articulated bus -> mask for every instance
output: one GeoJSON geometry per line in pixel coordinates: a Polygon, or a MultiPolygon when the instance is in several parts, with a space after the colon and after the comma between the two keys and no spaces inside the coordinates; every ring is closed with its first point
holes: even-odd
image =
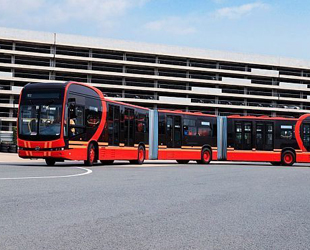
{"type": "Polygon", "coordinates": [[[59,161],[70,160],[82,160],[87,166],[99,161],[103,164],[112,164],[114,160],[127,160],[131,163],[142,164],[145,159],[156,160],[175,160],[179,163],[184,164],[192,160],[206,165],[212,160],[245,161],[259,161],[270,162],[274,165],[292,165],[296,162],[310,162],[310,115],[303,115],[299,119],[295,118],[240,116],[223,116],[207,115],[202,113],[164,110],[154,110],[111,100],[104,97],[101,91],[88,85],[74,82],[65,83],[29,83],[23,89],[20,97],[18,117],[18,153],[21,158],[43,158],[49,166],[59,161]]]}

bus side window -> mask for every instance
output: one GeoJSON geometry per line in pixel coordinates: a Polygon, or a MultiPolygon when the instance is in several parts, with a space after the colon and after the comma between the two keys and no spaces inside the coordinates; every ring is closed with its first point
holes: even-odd
{"type": "Polygon", "coordinates": [[[281,125],[281,133],[280,131],[281,135],[281,139],[289,139],[289,140],[293,138],[293,126],[291,125],[281,125]]]}
{"type": "Polygon", "coordinates": [[[69,125],[69,133],[70,137],[73,137],[80,134],[84,133],[84,107],[80,106],[76,105],[78,106],[75,106],[75,113],[74,115],[70,114],[69,125]]]}
{"type": "Polygon", "coordinates": [[[235,123],[235,141],[236,143],[235,148],[240,148],[242,144],[242,124],[240,123],[235,123]]]}
{"type": "Polygon", "coordinates": [[[92,128],[94,128],[98,126],[100,122],[101,116],[101,108],[99,111],[100,105],[100,101],[96,100],[91,100],[93,103],[91,105],[87,105],[86,114],[86,123],[87,127],[92,128]]]}
{"type": "Polygon", "coordinates": [[[197,129],[195,120],[189,119],[184,119],[183,126],[183,135],[186,136],[196,136],[197,134],[197,129]]]}
{"type": "Polygon", "coordinates": [[[136,122],[136,132],[145,133],[147,128],[146,125],[146,120],[147,122],[146,115],[144,114],[138,114],[138,116],[136,122]]]}
{"type": "Polygon", "coordinates": [[[269,148],[273,147],[273,125],[271,124],[267,124],[266,135],[266,145],[269,146],[271,147],[269,148]]]}
{"type": "Polygon", "coordinates": [[[120,108],[119,106],[109,105],[108,118],[108,134],[109,140],[108,138],[109,145],[119,145],[120,131],[120,108]]]}
{"type": "Polygon", "coordinates": [[[211,136],[211,131],[210,122],[208,121],[198,121],[198,131],[197,135],[200,136],[206,137],[207,136],[211,136]]]}
{"type": "Polygon", "coordinates": [[[108,141],[109,145],[112,145],[114,140],[113,138],[114,136],[114,122],[113,124],[114,116],[114,107],[113,105],[109,105],[107,120],[109,121],[107,122],[108,128],[108,141]]]}
{"type": "Polygon", "coordinates": [[[114,145],[119,145],[120,131],[120,108],[119,106],[115,106],[114,109],[114,145]]]}

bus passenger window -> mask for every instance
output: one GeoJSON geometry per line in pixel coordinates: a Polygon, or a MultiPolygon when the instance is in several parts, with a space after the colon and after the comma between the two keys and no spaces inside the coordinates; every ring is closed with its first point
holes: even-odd
{"type": "Polygon", "coordinates": [[[211,136],[211,131],[210,122],[203,121],[199,121],[198,133],[196,134],[199,136],[211,136]]]}
{"type": "Polygon", "coordinates": [[[183,128],[183,132],[184,136],[196,136],[197,134],[197,129],[195,120],[188,119],[184,119],[183,128]]]}
{"type": "Polygon", "coordinates": [[[158,128],[159,132],[157,133],[164,135],[165,133],[165,121],[159,121],[159,130],[158,128]]]}
{"type": "Polygon", "coordinates": [[[236,128],[235,126],[236,135],[235,140],[237,145],[242,145],[242,127],[241,123],[237,123],[235,124],[236,128]]]}
{"type": "Polygon", "coordinates": [[[101,111],[100,113],[98,107],[90,106],[89,106],[87,110],[86,121],[87,127],[95,128],[96,127],[99,125],[101,116],[101,111]]]}
{"type": "Polygon", "coordinates": [[[266,145],[268,146],[272,146],[273,144],[273,125],[271,124],[267,124],[266,140],[266,145]]]}
{"type": "Polygon", "coordinates": [[[136,121],[136,132],[145,133],[146,131],[146,115],[144,114],[140,114],[139,113],[138,118],[136,121]]]}
{"type": "Polygon", "coordinates": [[[83,128],[80,128],[84,126],[84,107],[80,106],[75,106],[75,114],[73,117],[71,113],[70,115],[69,126],[70,129],[69,130],[70,137],[81,134],[85,131],[84,130],[83,128]]]}
{"type": "Polygon", "coordinates": [[[252,128],[250,127],[252,127],[250,123],[245,123],[244,128],[244,134],[245,144],[247,145],[251,145],[251,140],[252,136],[251,132],[252,128]]]}
{"type": "Polygon", "coordinates": [[[281,139],[290,139],[288,140],[292,139],[293,135],[293,126],[291,125],[281,125],[281,139]]]}

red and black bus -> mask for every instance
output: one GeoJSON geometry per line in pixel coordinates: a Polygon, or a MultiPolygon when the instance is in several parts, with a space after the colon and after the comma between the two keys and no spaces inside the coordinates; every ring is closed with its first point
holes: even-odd
{"type": "Polygon", "coordinates": [[[241,116],[235,115],[227,117],[227,145],[226,160],[231,161],[259,161],[270,162],[274,165],[292,165],[296,162],[310,162],[310,115],[306,114],[299,118],[267,117],[241,116]]]}
{"type": "Polygon", "coordinates": [[[32,83],[25,86],[21,94],[18,118],[18,138],[19,156],[23,158],[44,158],[48,165],[54,165],[56,161],[73,160],[84,160],[86,165],[91,165],[95,162],[100,161],[104,164],[111,164],[115,160],[128,160],[132,163],[142,164],[145,159],[176,160],[180,163],[187,163],[191,160],[206,164],[213,160],[244,161],[267,161],[275,165],[291,165],[297,162],[310,162],[310,115],[303,115],[299,119],[295,118],[240,116],[218,116],[199,113],[164,110],[154,110],[105,99],[101,91],[88,85],[72,82],[66,83],[32,83]]]}
{"type": "Polygon", "coordinates": [[[148,109],[105,99],[101,91],[90,86],[73,82],[65,83],[31,83],[26,85],[23,89],[20,98],[18,120],[18,138],[19,156],[23,158],[44,158],[48,165],[54,165],[56,161],[73,160],[84,160],[86,165],[91,165],[98,160],[105,164],[112,163],[115,159],[122,160],[129,160],[133,163],[142,163],[148,155],[149,124],[148,119],[149,111],[148,109]]]}
{"type": "Polygon", "coordinates": [[[152,154],[152,149],[158,150],[158,156],[153,158],[150,153],[150,159],[169,160],[177,160],[178,163],[187,163],[191,160],[196,160],[198,163],[207,164],[212,160],[210,159],[217,160],[217,117],[214,115],[209,115],[201,113],[184,112],[180,111],[159,110],[157,111],[153,111],[158,113],[158,123],[156,120],[154,124],[158,124],[158,134],[153,129],[153,133],[158,139],[158,145],[152,145],[156,141],[152,140],[150,142],[150,149],[152,154]]]}

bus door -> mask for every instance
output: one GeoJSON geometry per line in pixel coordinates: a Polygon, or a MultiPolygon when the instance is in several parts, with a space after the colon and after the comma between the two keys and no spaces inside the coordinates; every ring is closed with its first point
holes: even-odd
{"type": "Polygon", "coordinates": [[[181,128],[181,116],[174,116],[168,115],[167,118],[167,134],[166,132],[167,140],[167,147],[170,148],[181,148],[182,143],[182,139],[181,137],[182,133],[181,128]]]}
{"type": "Polygon", "coordinates": [[[310,123],[303,123],[302,131],[303,133],[302,138],[304,146],[309,152],[310,148],[310,123]]]}
{"type": "Polygon", "coordinates": [[[109,146],[119,146],[120,138],[120,107],[118,106],[113,105],[109,105],[108,120],[108,138],[109,136],[108,142],[109,140],[109,146]]]}
{"type": "Polygon", "coordinates": [[[265,146],[264,149],[267,150],[273,150],[274,148],[274,132],[273,123],[266,123],[265,126],[265,134],[264,139],[265,137],[264,146],[265,146]]]}
{"type": "Polygon", "coordinates": [[[258,122],[260,123],[256,123],[256,149],[259,150],[273,150],[273,125],[272,123],[258,122]]]}
{"type": "Polygon", "coordinates": [[[124,117],[124,145],[127,146],[134,146],[134,140],[135,130],[134,123],[135,125],[134,109],[129,108],[125,108],[124,117]]]}
{"type": "Polygon", "coordinates": [[[235,122],[235,149],[240,150],[251,150],[252,148],[252,123],[250,122],[235,122]]]}
{"type": "Polygon", "coordinates": [[[264,148],[265,127],[263,123],[257,123],[256,126],[256,149],[259,150],[263,150],[264,148]]]}

